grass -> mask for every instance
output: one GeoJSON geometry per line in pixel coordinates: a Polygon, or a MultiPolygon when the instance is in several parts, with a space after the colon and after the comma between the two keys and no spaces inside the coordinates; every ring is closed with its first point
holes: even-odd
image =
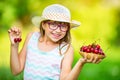
{"type": "Polygon", "coordinates": [[[23,80],[23,73],[22,73],[17,76],[12,75],[10,68],[7,66],[1,66],[0,69],[0,80],[23,80]]]}
{"type": "Polygon", "coordinates": [[[119,70],[120,64],[120,63],[114,63],[116,62],[113,63],[112,61],[112,63],[105,60],[104,61],[97,65],[95,64],[89,64],[85,65],[82,71],[80,76],[79,77],[80,80],[120,80],[119,73],[120,75],[120,68],[119,70]]]}
{"type": "MultiPolygon", "coordinates": [[[[112,80],[120,80],[119,73],[120,75],[120,68],[119,70],[120,64],[120,63],[113,62],[109,62],[106,60],[105,59],[102,63],[98,64],[86,64],[83,68],[79,77],[79,80],[109,80],[107,79],[112,80]]],[[[10,70],[9,66],[1,66],[0,69],[0,80],[23,80],[23,73],[22,73],[17,76],[13,76],[10,70]]]]}

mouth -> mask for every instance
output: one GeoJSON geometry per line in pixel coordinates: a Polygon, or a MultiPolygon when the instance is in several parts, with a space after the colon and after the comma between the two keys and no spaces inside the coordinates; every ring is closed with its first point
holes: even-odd
{"type": "Polygon", "coordinates": [[[53,37],[57,39],[60,38],[61,34],[58,34],[52,33],[53,37]]]}

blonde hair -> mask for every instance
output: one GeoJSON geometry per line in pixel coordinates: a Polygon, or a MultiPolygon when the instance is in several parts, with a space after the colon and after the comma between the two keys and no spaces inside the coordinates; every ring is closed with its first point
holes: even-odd
{"type": "MultiPolygon", "coordinates": [[[[59,49],[60,55],[62,55],[62,51],[61,53],[62,48],[68,45],[68,46],[65,52],[63,53],[65,54],[69,48],[71,43],[71,39],[70,30],[70,25],[69,23],[68,29],[65,36],[60,40],[59,41],[59,49]],[[63,42],[67,43],[65,44],[61,47],[62,42],[63,42]]],[[[42,23],[44,23],[49,20],[45,20],[47,21],[42,21],[39,28],[40,30],[41,37],[43,37],[45,34],[45,30],[43,28],[42,23]]]]}

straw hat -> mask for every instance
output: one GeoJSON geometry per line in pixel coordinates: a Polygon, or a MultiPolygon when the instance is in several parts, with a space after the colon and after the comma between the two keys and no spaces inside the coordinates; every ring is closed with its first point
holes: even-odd
{"type": "Polygon", "coordinates": [[[39,27],[41,22],[45,20],[50,20],[62,22],[66,22],[70,23],[71,27],[72,28],[80,26],[80,22],[73,20],[71,20],[71,15],[69,9],[68,9],[65,7],[59,4],[54,4],[52,5],[51,5],[47,7],[43,10],[42,16],[36,16],[32,18],[32,22],[35,26],[39,27]]]}

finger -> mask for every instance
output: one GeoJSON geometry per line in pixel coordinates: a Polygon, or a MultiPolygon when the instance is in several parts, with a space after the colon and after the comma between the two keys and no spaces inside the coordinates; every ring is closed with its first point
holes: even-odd
{"type": "Polygon", "coordinates": [[[11,31],[11,29],[9,29],[8,32],[9,34],[11,31]]]}
{"type": "Polygon", "coordinates": [[[13,32],[15,32],[15,27],[12,27],[11,30],[13,32]]]}
{"type": "Polygon", "coordinates": [[[86,61],[86,59],[84,58],[80,58],[80,61],[83,63],[87,62],[86,61]]]}
{"type": "Polygon", "coordinates": [[[86,60],[87,58],[87,54],[85,52],[84,57],[86,60]]]}
{"type": "Polygon", "coordinates": [[[102,60],[103,59],[99,59],[96,63],[97,64],[101,62],[102,60]]]}
{"type": "Polygon", "coordinates": [[[20,34],[21,33],[21,29],[19,28],[17,28],[17,33],[20,34]]]}
{"type": "Polygon", "coordinates": [[[99,59],[98,56],[96,56],[93,61],[92,63],[96,63],[99,59]]]}
{"type": "Polygon", "coordinates": [[[13,26],[15,27],[12,28],[13,32],[17,33],[17,27],[13,26]]]}
{"type": "Polygon", "coordinates": [[[21,31],[19,27],[18,29],[18,34],[20,38],[21,36],[21,31]]]}
{"type": "Polygon", "coordinates": [[[15,31],[17,35],[18,33],[18,28],[16,27],[14,27],[14,31],[15,31]]]}
{"type": "Polygon", "coordinates": [[[17,28],[15,28],[16,34],[19,35],[19,29],[17,28]]]}
{"type": "Polygon", "coordinates": [[[12,31],[18,35],[19,33],[18,32],[18,28],[17,27],[13,27],[12,30],[12,31]]]}

